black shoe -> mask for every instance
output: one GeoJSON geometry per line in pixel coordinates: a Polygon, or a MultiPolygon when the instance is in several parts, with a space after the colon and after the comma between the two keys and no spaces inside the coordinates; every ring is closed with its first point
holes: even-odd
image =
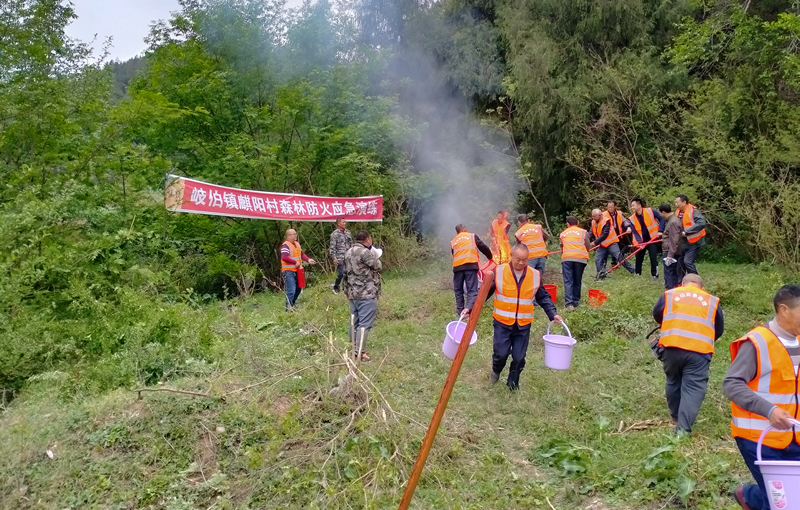
{"type": "Polygon", "coordinates": [[[510,391],[515,392],[515,391],[519,391],[519,386],[517,383],[507,382],[507,385],[510,391]]]}
{"type": "Polygon", "coordinates": [[[493,384],[497,383],[499,379],[500,374],[496,373],[493,370],[490,376],[490,382],[493,384]]]}

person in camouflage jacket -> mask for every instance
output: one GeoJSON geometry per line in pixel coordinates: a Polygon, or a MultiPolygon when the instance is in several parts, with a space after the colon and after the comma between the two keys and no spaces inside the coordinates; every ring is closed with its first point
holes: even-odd
{"type": "Polygon", "coordinates": [[[338,218],[336,222],[337,227],[332,233],[330,237],[330,248],[329,253],[334,262],[337,266],[337,277],[334,283],[333,288],[334,294],[338,294],[340,290],[340,284],[343,278],[344,270],[344,260],[345,254],[353,245],[353,239],[350,231],[346,229],[346,219],[342,218],[338,218]]]}
{"type": "Polygon", "coordinates": [[[363,361],[370,361],[369,356],[365,353],[368,335],[373,326],[377,311],[377,301],[381,291],[381,285],[380,272],[382,268],[378,253],[372,247],[372,240],[370,234],[363,229],[356,234],[356,243],[344,255],[344,289],[349,301],[351,317],[350,336],[353,343],[353,349],[354,357],[359,358],[363,361]]]}

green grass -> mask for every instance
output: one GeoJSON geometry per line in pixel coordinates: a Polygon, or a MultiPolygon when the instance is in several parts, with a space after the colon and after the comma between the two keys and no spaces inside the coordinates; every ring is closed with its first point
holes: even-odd
{"type": "MultiPolygon", "coordinates": [[[[156,386],[209,393],[209,398],[164,392],[143,392],[141,400],[129,389],[75,396],[72,382],[57,377],[34,380],[0,417],[0,507],[11,509],[120,508],[196,509],[257,508],[393,508],[397,506],[450,365],[440,351],[445,324],[454,317],[448,268],[433,267],[388,274],[369,351],[374,361],[361,367],[376,387],[329,393],[345,370],[327,350],[327,336],[331,331],[339,349],[346,349],[348,309],[344,297],[333,295],[325,280],[305,291],[297,314],[284,314],[281,295],[258,295],[246,301],[207,305],[212,322],[213,354],[206,360],[192,360],[179,375],[156,386]],[[392,407],[387,410],[377,390],[392,407]]],[[[605,305],[564,314],[578,342],[570,371],[558,372],[544,368],[542,341],[546,318],[538,310],[520,392],[512,394],[501,384],[490,386],[491,312],[485,309],[478,327],[479,341],[469,351],[411,508],[485,509],[662,508],[735,509],[727,492],[749,476],[729,434],[728,403],[721,392],[721,381],[729,360],[728,343],[770,315],[771,296],[787,277],[771,266],[700,265],[708,289],[721,298],[727,327],[711,366],[710,388],[692,437],[672,439],[663,394],[663,373],[643,337],[654,325],[649,311],[663,288],[647,279],[635,279],[619,270],[597,286],[611,296],[605,305]],[[641,422],[651,423],[642,430],[619,431],[641,422]]],[[[558,279],[553,263],[546,281],[558,279]]],[[[563,308],[563,289],[559,285],[559,306],[563,308]]]]}

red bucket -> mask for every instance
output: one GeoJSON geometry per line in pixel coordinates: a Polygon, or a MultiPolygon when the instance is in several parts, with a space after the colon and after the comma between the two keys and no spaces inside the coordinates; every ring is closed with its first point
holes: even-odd
{"type": "Polygon", "coordinates": [[[557,300],[557,285],[544,285],[544,289],[548,292],[554,304],[557,300]]]}
{"type": "Polygon", "coordinates": [[[588,299],[590,307],[599,307],[609,298],[606,294],[601,291],[597,289],[589,289],[588,294],[588,299]]]}

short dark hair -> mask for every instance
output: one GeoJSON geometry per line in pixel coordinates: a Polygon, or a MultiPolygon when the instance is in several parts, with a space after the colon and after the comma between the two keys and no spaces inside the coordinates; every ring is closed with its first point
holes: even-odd
{"type": "Polygon", "coordinates": [[[689,203],[689,199],[687,195],[683,194],[679,194],[675,197],[681,199],[681,201],[685,203],[689,203]]]}
{"type": "Polygon", "coordinates": [[[361,230],[357,232],[355,239],[357,241],[364,241],[371,237],[370,233],[366,230],[361,230]]]}
{"type": "Polygon", "coordinates": [[[645,201],[642,199],[638,197],[631,199],[631,203],[637,202],[640,206],[645,207],[646,205],[645,201]]]}
{"type": "Polygon", "coordinates": [[[526,214],[519,214],[517,217],[517,222],[521,224],[528,222],[528,218],[526,214]]]}
{"type": "Polygon", "coordinates": [[[335,221],[336,221],[337,224],[339,221],[346,220],[346,218],[342,216],[338,216],[340,217],[337,217],[335,221]]]}
{"type": "Polygon", "coordinates": [[[612,204],[616,207],[617,206],[617,202],[615,200],[611,199],[612,200],[608,200],[607,204],[612,204]]]}
{"type": "Polygon", "coordinates": [[[499,214],[503,214],[507,212],[507,210],[500,210],[496,213],[499,214]]]}
{"type": "Polygon", "coordinates": [[[459,233],[460,233],[467,230],[467,227],[463,224],[458,224],[455,228],[456,232],[459,233]]]}
{"type": "Polygon", "coordinates": [[[776,313],[780,305],[785,305],[790,309],[794,309],[798,306],[800,306],[800,285],[785,285],[778,290],[773,299],[773,303],[776,313]]]}
{"type": "Polygon", "coordinates": [[[576,217],[572,216],[568,216],[566,219],[566,221],[567,225],[571,226],[575,226],[578,225],[578,221],[576,217]]]}
{"type": "Polygon", "coordinates": [[[662,203],[659,207],[659,211],[661,212],[670,213],[672,212],[672,208],[671,208],[670,204],[666,203],[662,203]]]}

